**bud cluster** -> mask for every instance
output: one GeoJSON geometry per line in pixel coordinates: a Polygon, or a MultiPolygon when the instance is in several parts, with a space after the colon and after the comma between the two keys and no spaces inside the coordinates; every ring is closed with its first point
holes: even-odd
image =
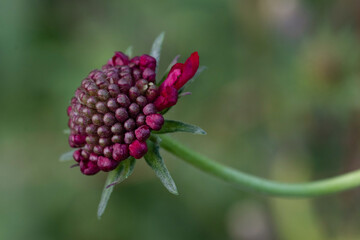
{"type": "Polygon", "coordinates": [[[68,124],[70,129],[69,143],[72,148],[78,148],[73,155],[75,161],[79,163],[81,172],[87,175],[93,175],[101,170],[107,172],[116,168],[119,163],[131,156],[138,159],[145,155],[147,151],[146,141],[149,137],[151,130],[160,130],[164,122],[163,116],[159,114],[154,102],[159,95],[159,91],[155,83],[155,76],[156,60],[150,56],[144,55],[130,59],[124,53],[119,52],[100,70],[94,70],[81,82],[81,86],[77,89],[69,107],[67,111],[69,118],[68,124]]]}

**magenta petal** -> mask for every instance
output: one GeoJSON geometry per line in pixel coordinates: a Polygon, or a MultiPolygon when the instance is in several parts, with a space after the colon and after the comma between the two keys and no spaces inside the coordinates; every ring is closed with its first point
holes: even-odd
{"type": "Polygon", "coordinates": [[[179,69],[172,69],[169,73],[166,79],[162,84],[160,88],[160,91],[165,88],[170,86],[174,86],[174,85],[178,79],[181,74],[181,70],[179,69]]]}
{"type": "Polygon", "coordinates": [[[177,89],[171,86],[168,86],[162,90],[160,94],[161,94],[155,101],[154,103],[158,111],[160,111],[164,109],[172,106],[176,104],[178,99],[178,94],[177,89]]]}
{"type": "Polygon", "coordinates": [[[182,86],[194,76],[199,66],[199,59],[198,52],[195,52],[191,54],[191,55],[186,61],[184,64],[184,67],[181,75],[176,82],[175,81],[174,87],[179,90],[182,86]]]}

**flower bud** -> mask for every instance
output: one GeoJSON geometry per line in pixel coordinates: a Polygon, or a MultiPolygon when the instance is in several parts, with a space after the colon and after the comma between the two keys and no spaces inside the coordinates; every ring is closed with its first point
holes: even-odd
{"type": "Polygon", "coordinates": [[[144,142],[142,141],[146,141],[150,136],[150,128],[146,125],[144,125],[140,127],[135,130],[135,135],[138,140],[144,142]]]}
{"type": "Polygon", "coordinates": [[[118,162],[109,158],[101,156],[99,156],[98,159],[97,164],[101,171],[108,172],[115,169],[117,167],[118,163],[118,162]]]}
{"type": "Polygon", "coordinates": [[[143,113],[146,115],[148,115],[153,114],[157,112],[155,105],[152,103],[150,103],[146,105],[143,109],[143,113]]]}
{"type": "Polygon", "coordinates": [[[156,77],[155,71],[149,68],[148,68],[144,69],[144,70],[142,74],[142,77],[150,82],[154,82],[155,80],[155,75],[156,77]]]}
{"type": "Polygon", "coordinates": [[[130,131],[131,132],[126,132],[124,136],[124,142],[127,144],[131,144],[135,139],[135,137],[134,132],[130,131]]]}
{"type": "Polygon", "coordinates": [[[128,145],[124,144],[114,144],[112,156],[115,161],[122,161],[128,158],[129,156],[129,152],[128,145]]]}
{"type": "Polygon", "coordinates": [[[80,169],[83,174],[88,175],[93,175],[99,172],[100,170],[96,163],[95,163],[91,161],[86,162],[82,161],[80,163],[80,169]]]}
{"type": "Polygon", "coordinates": [[[123,122],[127,120],[129,116],[128,115],[127,110],[124,108],[119,108],[115,111],[115,115],[116,119],[120,122],[123,122]]]}
{"type": "Polygon", "coordinates": [[[139,159],[145,155],[148,150],[146,142],[140,142],[139,140],[135,140],[134,142],[129,145],[129,149],[130,155],[137,159],[139,159]]]}
{"type": "Polygon", "coordinates": [[[130,104],[130,99],[124,94],[120,94],[116,97],[118,98],[116,99],[120,106],[124,108],[127,108],[130,104]]]}
{"type": "Polygon", "coordinates": [[[162,115],[160,114],[152,114],[147,116],[146,117],[146,124],[152,129],[156,131],[160,130],[162,126],[164,123],[164,119],[162,115]]]}

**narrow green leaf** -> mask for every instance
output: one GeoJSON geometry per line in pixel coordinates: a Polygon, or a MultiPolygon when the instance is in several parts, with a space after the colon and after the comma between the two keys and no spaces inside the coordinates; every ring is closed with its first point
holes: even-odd
{"type": "Polygon", "coordinates": [[[135,159],[131,157],[126,160],[120,163],[118,167],[114,170],[109,173],[105,183],[105,185],[102,193],[100,202],[98,208],[97,215],[99,219],[100,219],[105,210],[110,197],[112,192],[114,188],[114,184],[112,183],[116,182],[119,183],[129,177],[133,171],[135,163],[135,159]]]}
{"type": "Polygon", "coordinates": [[[120,183],[129,177],[132,173],[134,169],[136,161],[135,158],[131,157],[130,158],[126,160],[122,163],[124,168],[122,173],[119,177],[118,179],[117,179],[113,182],[106,186],[106,188],[107,188],[111,187],[120,183]]]}
{"type": "Polygon", "coordinates": [[[131,59],[133,52],[133,46],[130,46],[125,50],[125,54],[129,56],[131,59]]]}
{"type": "Polygon", "coordinates": [[[156,131],[153,132],[156,134],[160,134],[176,132],[187,132],[195,134],[206,135],[206,133],[204,130],[197,126],[185,123],[179,121],[169,120],[165,120],[164,124],[161,129],[162,130],[156,131]]]}
{"type": "Polygon", "coordinates": [[[152,46],[151,53],[150,51],[150,56],[154,57],[155,58],[157,62],[157,66],[159,65],[160,57],[161,50],[163,41],[164,40],[165,32],[162,32],[155,40],[152,46]]]}
{"type": "Polygon", "coordinates": [[[68,152],[64,153],[60,156],[59,161],[63,162],[73,160],[73,153],[78,149],[73,149],[75,150],[72,150],[68,152]]]}
{"type": "Polygon", "coordinates": [[[175,184],[159,152],[159,145],[150,141],[147,142],[149,150],[145,156],[144,156],[147,163],[154,171],[157,176],[168,191],[173,194],[178,195],[178,192],[175,184]]]}

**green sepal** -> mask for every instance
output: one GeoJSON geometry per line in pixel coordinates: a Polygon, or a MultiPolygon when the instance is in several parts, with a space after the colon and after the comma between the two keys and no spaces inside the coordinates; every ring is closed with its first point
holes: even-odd
{"type": "Polygon", "coordinates": [[[178,195],[177,187],[176,186],[159,152],[159,146],[157,142],[147,141],[148,148],[148,152],[147,153],[144,157],[147,163],[154,171],[156,175],[160,180],[166,189],[171,193],[175,195],[178,195]]]}
{"type": "Polygon", "coordinates": [[[157,131],[153,131],[153,133],[158,134],[170,133],[177,132],[185,132],[202,135],[206,135],[208,133],[201,128],[197,126],[185,123],[179,121],[169,120],[165,120],[161,130],[157,131]]]}
{"type": "Polygon", "coordinates": [[[63,162],[73,160],[73,153],[78,149],[74,149],[70,151],[62,154],[59,159],[59,161],[63,162]]]}
{"type": "Polygon", "coordinates": [[[64,129],[63,132],[64,134],[69,135],[70,135],[70,129],[64,129]]]}
{"type": "Polygon", "coordinates": [[[156,60],[157,65],[156,70],[157,73],[158,64],[159,65],[161,50],[163,42],[165,36],[165,32],[161,32],[158,37],[155,39],[150,52],[150,56],[154,57],[156,60]]]}
{"type": "Polygon", "coordinates": [[[99,219],[100,219],[105,210],[110,197],[115,185],[123,181],[129,177],[132,173],[135,165],[136,160],[132,157],[129,158],[121,162],[117,168],[109,173],[106,180],[104,188],[102,193],[100,202],[98,208],[97,215],[99,219]]]}
{"type": "Polygon", "coordinates": [[[133,46],[130,46],[125,50],[125,54],[129,57],[131,58],[133,54],[133,46]]]}

